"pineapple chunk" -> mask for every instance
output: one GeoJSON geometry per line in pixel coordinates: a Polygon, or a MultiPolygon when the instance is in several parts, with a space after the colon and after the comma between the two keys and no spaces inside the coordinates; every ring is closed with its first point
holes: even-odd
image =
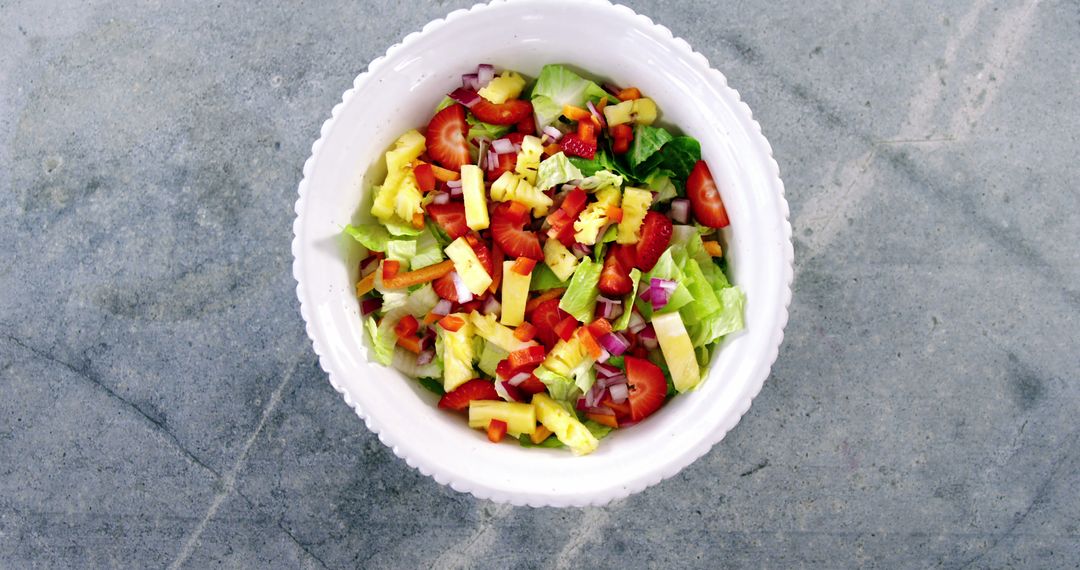
{"type": "Polygon", "coordinates": [[[473,249],[463,237],[459,237],[445,248],[446,255],[454,262],[455,269],[469,290],[475,295],[481,295],[490,286],[492,279],[480,262],[473,249]]]}
{"type": "Polygon", "coordinates": [[[484,174],[480,168],[471,164],[461,166],[461,178],[466,217],[468,227],[477,231],[488,228],[490,223],[485,192],[484,174]]]}
{"type": "Polygon", "coordinates": [[[420,191],[414,174],[410,170],[401,183],[394,198],[395,204],[395,213],[403,220],[410,223],[413,219],[415,214],[424,214],[422,203],[423,197],[420,191]]]}
{"type": "Polygon", "coordinates": [[[525,307],[527,302],[532,272],[527,275],[522,275],[512,269],[516,261],[503,261],[502,301],[501,306],[501,323],[508,326],[517,326],[524,322],[525,307]]]}
{"type": "MultiPolygon", "coordinates": [[[[371,211],[374,216],[383,221],[389,220],[393,215],[398,205],[396,198],[399,189],[406,178],[412,178],[414,187],[416,178],[412,176],[410,165],[425,149],[425,137],[416,130],[412,130],[402,135],[395,143],[394,148],[386,153],[387,176],[383,184],[377,188],[377,193],[371,211]]],[[[405,219],[410,222],[411,216],[405,219]]]]}
{"type": "Polygon", "coordinates": [[[506,171],[491,185],[490,194],[492,199],[498,201],[517,201],[531,208],[536,217],[546,215],[550,207],[553,203],[552,199],[515,173],[506,171]]]}
{"type": "Polygon", "coordinates": [[[615,241],[620,244],[634,244],[640,240],[640,228],[651,203],[652,195],[648,190],[628,187],[624,191],[622,203],[622,209],[623,217],[618,226],[618,234],[615,241]]]}
{"type": "Polygon", "coordinates": [[[473,343],[473,329],[464,314],[459,313],[453,316],[464,319],[466,324],[454,333],[441,327],[436,327],[442,339],[443,379],[443,389],[448,392],[475,377],[473,362],[475,355],[473,343]]]}
{"type": "Polygon", "coordinates": [[[514,331],[498,322],[494,314],[484,315],[478,312],[471,312],[470,317],[471,323],[477,334],[492,344],[506,351],[511,352],[536,345],[536,341],[521,341],[514,336],[514,331]]]}
{"type": "Polygon", "coordinates": [[[665,361],[668,365],[675,388],[680,393],[690,390],[700,382],[701,374],[695,355],[694,348],[678,311],[661,315],[655,315],[652,321],[665,361]]]}
{"type": "Polygon", "coordinates": [[[525,434],[533,434],[536,428],[536,409],[530,404],[509,402],[494,400],[474,400],[469,403],[469,416],[468,425],[472,428],[486,429],[493,418],[503,421],[507,424],[507,433],[515,437],[525,434]]]}
{"type": "Polygon", "coordinates": [[[595,451],[599,443],[587,427],[557,402],[544,393],[533,395],[532,404],[535,409],[535,415],[542,425],[554,433],[558,440],[568,446],[575,455],[584,455],[595,451]]]}
{"type": "Polygon", "coordinates": [[[552,271],[561,281],[565,281],[571,277],[579,262],[577,258],[557,239],[548,239],[545,243],[543,250],[544,254],[544,261],[552,271]]]}
{"type": "Polygon", "coordinates": [[[574,222],[575,240],[580,243],[587,245],[595,244],[601,230],[609,221],[607,213],[609,206],[619,206],[621,192],[617,186],[607,186],[600,190],[596,194],[598,200],[587,207],[574,222]]]}
{"type": "Polygon", "coordinates": [[[559,340],[549,353],[542,364],[547,369],[561,376],[569,378],[572,374],[572,370],[587,360],[588,356],[586,349],[575,334],[569,341],[559,340]]]}
{"type": "Polygon", "coordinates": [[[634,122],[638,124],[646,125],[650,125],[657,119],[657,107],[654,101],[648,98],[641,98],[632,101],[633,105],[632,112],[634,122]]]}
{"type": "Polygon", "coordinates": [[[543,151],[543,149],[540,139],[532,135],[528,135],[523,138],[521,145],[521,150],[517,155],[515,172],[531,185],[535,185],[537,180],[537,174],[543,151]]]}
{"type": "Polygon", "coordinates": [[[625,101],[617,104],[606,106],[603,111],[608,126],[616,126],[622,124],[630,123],[632,119],[633,101],[625,101]]]}
{"type": "Polygon", "coordinates": [[[487,86],[479,90],[479,95],[492,103],[499,104],[505,103],[508,99],[514,99],[519,97],[525,85],[525,80],[518,74],[512,71],[504,71],[500,76],[491,80],[487,86]]]}

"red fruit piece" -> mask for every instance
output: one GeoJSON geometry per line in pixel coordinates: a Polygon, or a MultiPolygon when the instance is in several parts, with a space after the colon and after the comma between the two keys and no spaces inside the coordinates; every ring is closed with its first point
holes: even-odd
{"type": "Polygon", "coordinates": [[[471,162],[466,134],[468,130],[464,106],[454,104],[443,109],[434,116],[428,125],[426,132],[426,146],[428,154],[437,162],[444,167],[455,171],[460,170],[461,166],[471,162]]]}
{"type": "Polygon", "coordinates": [[[633,265],[624,264],[618,251],[628,246],[620,244],[615,244],[608,250],[597,288],[607,297],[621,297],[630,293],[633,287],[633,283],[629,275],[633,265]]]}
{"type": "Polygon", "coordinates": [[[453,302],[458,302],[457,289],[451,273],[437,279],[433,283],[433,287],[435,292],[440,298],[449,300],[453,302]]]}
{"type": "Polygon", "coordinates": [[[585,141],[577,133],[570,133],[563,137],[561,143],[561,147],[564,153],[571,156],[578,156],[589,160],[593,159],[597,150],[597,145],[595,141],[591,142],[585,141]]]}
{"type": "Polygon", "coordinates": [[[662,406],[666,397],[667,389],[667,383],[661,369],[653,363],[643,359],[627,355],[624,359],[626,369],[631,420],[637,422],[652,414],[662,406]]]}
{"type": "Polygon", "coordinates": [[[532,116],[529,116],[518,122],[516,126],[516,134],[529,135],[535,134],[536,130],[535,122],[532,116]]]}
{"type": "Polygon", "coordinates": [[[698,222],[706,226],[716,228],[726,227],[730,222],[715,182],[705,161],[699,160],[695,165],[687,181],[687,192],[694,215],[698,222]]]}
{"type": "Polygon", "coordinates": [[[513,207],[514,202],[502,202],[494,211],[491,221],[491,230],[494,241],[501,248],[505,255],[512,257],[525,257],[538,260],[543,260],[543,252],[536,234],[523,229],[529,218],[528,211],[513,207]]]}
{"type": "Polygon", "coordinates": [[[495,419],[490,420],[486,431],[488,439],[493,443],[499,443],[505,437],[507,430],[507,423],[501,420],[495,419]]]}
{"type": "Polygon", "coordinates": [[[523,391],[529,394],[537,394],[546,391],[546,385],[534,375],[530,375],[530,377],[517,386],[519,390],[523,391]]]}
{"type": "Polygon", "coordinates": [[[451,239],[455,239],[462,236],[466,235],[470,230],[467,224],[464,204],[460,202],[454,202],[445,204],[429,204],[426,211],[451,239]]]}
{"type": "Polygon", "coordinates": [[[543,362],[546,351],[544,347],[539,345],[535,345],[526,348],[520,349],[510,353],[507,359],[511,369],[516,371],[543,362]]]}
{"type": "Polygon", "coordinates": [[[579,188],[575,188],[567,194],[559,208],[547,217],[547,221],[551,227],[548,231],[548,237],[559,240],[565,247],[571,247],[574,243],[574,232],[573,225],[580,213],[586,208],[587,194],[579,188]]]}
{"type": "Polygon", "coordinates": [[[537,328],[536,336],[549,349],[553,347],[559,340],[559,336],[555,330],[559,323],[570,316],[559,308],[559,299],[551,299],[539,304],[533,312],[531,318],[531,322],[537,328]]]}
{"type": "Polygon", "coordinates": [[[488,181],[493,181],[499,178],[504,173],[508,171],[513,171],[516,167],[516,153],[498,154],[498,166],[493,170],[486,170],[486,177],[488,181]]]}
{"type": "Polygon", "coordinates": [[[470,233],[465,236],[467,242],[473,250],[475,254],[489,276],[493,274],[494,268],[492,255],[489,249],[482,240],[473,233],[470,233]]]}
{"type": "Polygon", "coordinates": [[[641,239],[637,245],[637,267],[644,272],[650,271],[670,244],[673,231],[672,221],[666,216],[655,211],[651,211],[646,214],[641,230],[641,239]]]}
{"type": "Polygon", "coordinates": [[[518,99],[512,99],[500,104],[495,104],[482,98],[469,109],[477,119],[486,123],[498,125],[513,125],[532,115],[533,107],[529,101],[518,99]]]}
{"type": "Polygon", "coordinates": [[[472,379],[445,394],[438,403],[438,408],[460,411],[466,410],[472,400],[501,400],[492,382],[481,379],[472,379]]]}

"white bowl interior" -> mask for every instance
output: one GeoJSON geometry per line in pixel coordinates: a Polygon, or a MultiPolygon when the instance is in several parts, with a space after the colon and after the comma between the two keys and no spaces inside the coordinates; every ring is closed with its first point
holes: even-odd
{"type": "Polygon", "coordinates": [[[394,452],[439,481],[484,497],[521,504],[572,505],[603,503],[641,489],[671,475],[707,451],[745,413],[775,360],[790,297],[791,249],[786,203],[770,148],[737,95],[704,60],[666,30],[623,8],[599,2],[557,0],[512,2],[477,8],[432,24],[372,65],[328,121],[305,169],[306,180],[297,207],[296,275],[309,332],[334,385],[394,452]],[[436,103],[481,61],[534,76],[545,63],[565,63],[619,85],[636,86],[659,103],[662,122],[697,138],[721,190],[732,224],[725,232],[730,277],[747,293],[746,330],[728,339],[714,357],[708,380],[692,393],[678,396],[646,422],[608,437],[590,456],[576,457],[565,450],[527,449],[512,444],[490,445],[481,431],[468,429],[462,417],[435,409],[436,398],[396,371],[368,362],[365,336],[354,292],[356,249],[339,235],[344,225],[364,218],[370,203],[369,189],[383,174],[382,154],[404,130],[423,127],[436,103]]]}

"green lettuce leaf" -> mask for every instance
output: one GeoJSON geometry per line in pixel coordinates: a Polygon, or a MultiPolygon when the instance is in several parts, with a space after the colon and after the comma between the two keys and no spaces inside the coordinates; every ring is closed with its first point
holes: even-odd
{"type": "Polygon", "coordinates": [[[495,125],[477,120],[472,114],[467,114],[467,121],[469,128],[467,137],[469,141],[483,137],[492,140],[500,138],[507,134],[513,125],[495,125]]]}
{"type": "Polygon", "coordinates": [[[373,316],[369,316],[365,324],[372,344],[375,360],[380,363],[388,366],[392,364],[393,360],[394,348],[396,344],[396,334],[393,329],[400,317],[392,322],[389,316],[383,318],[382,323],[378,323],[373,316]]]}
{"type": "Polygon", "coordinates": [[[560,302],[560,308],[573,316],[578,320],[586,323],[592,321],[599,292],[597,287],[603,265],[594,262],[588,257],[582,259],[571,278],[570,283],[560,302]]]}
{"type": "Polygon", "coordinates": [[[349,235],[369,250],[382,252],[386,251],[387,243],[391,238],[390,234],[384,226],[380,224],[363,224],[355,226],[351,224],[344,227],[344,232],[349,235]]]}
{"type": "Polygon", "coordinates": [[[598,190],[610,186],[616,186],[621,187],[624,180],[622,176],[606,169],[600,170],[581,180],[581,183],[577,185],[584,190],[598,190]]]}
{"type": "Polygon", "coordinates": [[[553,434],[538,444],[534,444],[531,440],[529,434],[521,434],[518,439],[519,442],[522,447],[530,448],[534,447],[549,448],[561,448],[566,446],[560,440],[553,434]]]}
{"type": "Polygon", "coordinates": [[[744,315],[745,295],[739,287],[727,287],[719,290],[717,294],[722,307],[719,311],[702,319],[695,325],[687,327],[694,347],[707,346],[724,336],[744,329],[744,315]]]}
{"type": "MultiPolygon", "coordinates": [[[[652,277],[673,280],[677,285],[675,291],[670,295],[668,303],[660,310],[655,313],[664,314],[676,311],[694,300],[685,284],[686,279],[685,275],[674,262],[670,247],[660,258],[651,271],[642,276],[642,282],[651,283],[652,277]]],[[[654,312],[651,303],[643,300],[639,297],[635,297],[637,307],[646,320],[650,320],[654,312]]]]}
{"type": "Polygon", "coordinates": [[[654,205],[668,201],[679,196],[680,192],[677,186],[671,180],[673,173],[664,169],[656,169],[646,177],[644,183],[651,191],[656,192],[652,202],[654,205]]]}
{"type": "Polygon", "coordinates": [[[394,367],[408,376],[416,378],[423,377],[437,377],[442,375],[442,368],[440,363],[434,361],[422,366],[417,363],[417,355],[401,347],[396,347],[394,350],[392,364],[394,367]]]}
{"type": "Polygon", "coordinates": [[[442,381],[435,378],[426,377],[422,378],[418,378],[420,385],[426,389],[440,396],[444,395],[445,391],[443,387],[442,381]]]}
{"type": "Polygon", "coordinates": [[[585,420],[583,423],[596,439],[602,439],[611,433],[614,429],[609,426],[606,426],[592,420],[585,420]]]}
{"type": "Polygon", "coordinates": [[[385,223],[385,226],[391,235],[398,236],[414,237],[420,234],[422,230],[414,227],[410,224],[406,224],[399,221],[395,218],[385,223]]]}
{"type": "Polygon", "coordinates": [[[479,369],[494,379],[496,376],[496,368],[501,360],[505,359],[509,354],[508,352],[490,342],[484,340],[478,365],[479,369]]]}
{"type": "Polygon", "coordinates": [[[687,179],[696,163],[701,159],[701,150],[700,143],[692,137],[686,136],[678,136],[664,144],[660,151],[661,158],[659,163],[659,167],[672,173],[670,178],[681,181],[687,179]]]}
{"type": "Polygon", "coordinates": [[[617,239],[617,224],[612,223],[607,229],[602,237],[598,240],[594,247],[594,253],[593,257],[595,261],[602,264],[605,254],[606,254],[607,244],[613,242],[617,239]]]}
{"type": "Polygon", "coordinates": [[[597,101],[604,98],[614,103],[619,102],[594,82],[583,78],[563,65],[550,64],[543,67],[533,87],[531,95],[534,112],[540,128],[554,123],[562,113],[563,106],[568,105],[584,107],[587,101],[597,101]]]}
{"type": "Polygon", "coordinates": [[[444,258],[443,249],[428,225],[416,239],[415,254],[410,261],[410,267],[414,270],[440,263],[444,258]]]}
{"type": "Polygon", "coordinates": [[[627,328],[631,317],[638,286],[641,276],[641,271],[635,268],[631,270],[630,276],[633,286],[630,293],[624,299],[623,305],[624,311],[613,324],[613,330],[622,330],[627,328]]]}
{"type": "Polygon", "coordinates": [[[538,263],[535,267],[533,271],[530,283],[530,291],[538,291],[568,287],[569,281],[560,280],[545,263],[538,263]]]}
{"type": "Polygon", "coordinates": [[[687,326],[695,324],[708,315],[720,310],[721,305],[713,286],[707,279],[697,261],[686,257],[681,264],[686,280],[685,284],[692,297],[693,301],[680,308],[680,315],[687,326]]]}
{"type": "Polygon", "coordinates": [[[387,243],[386,251],[387,259],[399,261],[402,265],[402,271],[408,270],[411,259],[416,255],[417,249],[417,240],[413,239],[390,239],[387,243]]]}
{"type": "Polygon", "coordinates": [[[579,169],[573,164],[563,152],[559,152],[540,162],[538,170],[536,188],[539,190],[544,191],[557,185],[563,184],[572,180],[582,179],[583,175],[579,169]]]}
{"type": "Polygon", "coordinates": [[[554,400],[568,401],[578,394],[578,387],[574,381],[558,374],[541,365],[535,369],[534,375],[546,385],[549,394],[554,400]]]}
{"type": "Polygon", "coordinates": [[[634,137],[626,157],[631,168],[638,175],[650,172],[663,157],[658,155],[655,159],[648,163],[661,148],[674,138],[667,130],[660,127],[639,124],[634,127],[634,137]]]}

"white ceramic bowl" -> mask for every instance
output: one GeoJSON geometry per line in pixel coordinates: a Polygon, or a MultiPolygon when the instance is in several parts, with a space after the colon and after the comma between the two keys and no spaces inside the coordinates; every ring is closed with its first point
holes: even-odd
{"type": "Polygon", "coordinates": [[[293,271],[308,333],[333,386],[379,438],[411,466],[454,489],[499,502],[537,506],[599,505],[630,495],[671,476],[711,449],[739,420],[761,388],[778,353],[791,294],[793,251],[783,186],[770,147],[746,105],[707,60],[665,28],[623,6],[614,6],[603,0],[513,0],[456,11],[410,35],[372,62],[332,111],[306,163],[296,206],[293,271]],[[714,357],[708,379],[696,391],[678,396],[642,424],[610,435],[591,456],[576,457],[566,451],[489,444],[481,431],[468,429],[463,418],[436,409],[436,397],[395,371],[370,362],[354,292],[356,256],[339,236],[343,225],[363,218],[368,189],[385,172],[381,155],[402,132],[425,123],[442,95],[459,85],[461,76],[483,61],[535,76],[545,63],[567,63],[621,85],[635,85],[658,102],[663,122],[697,138],[719,186],[732,223],[725,232],[730,278],[747,292],[746,330],[728,338],[714,357]]]}

